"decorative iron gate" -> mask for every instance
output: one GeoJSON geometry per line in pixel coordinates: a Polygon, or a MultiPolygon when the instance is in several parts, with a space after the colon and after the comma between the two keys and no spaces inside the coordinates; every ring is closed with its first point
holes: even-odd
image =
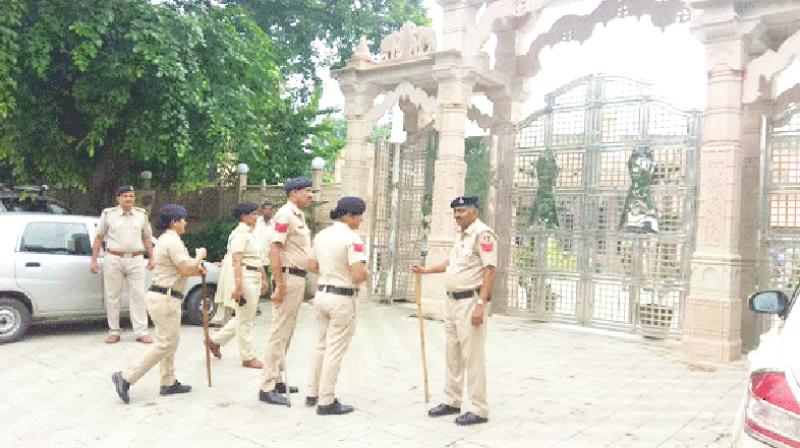
{"type": "Polygon", "coordinates": [[[518,125],[514,173],[514,214],[516,238],[509,270],[509,312],[548,321],[559,321],[628,331],[655,336],[680,335],[695,225],[699,113],[681,110],[651,97],[648,84],[620,77],[595,75],[579,79],[546,96],[547,106],[518,125]]]}
{"type": "Polygon", "coordinates": [[[793,107],[772,119],[766,129],[767,145],[762,154],[762,200],[760,217],[761,241],[760,248],[761,254],[759,266],[759,289],[779,289],[791,294],[798,285],[800,278],[800,239],[797,235],[800,228],[800,109],[793,107]]]}
{"type": "Polygon", "coordinates": [[[375,147],[375,160],[373,196],[375,204],[370,242],[370,264],[372,275],[372,292],[380,301],[390,303],[394,301],[414,301],[414,293],[410,270],[412,264],[422,264],[426,250],[427,232],[425,216],[430,213],[430,199],[432,188],[432,163],[436,145],[436,135],[426,128],[403,144],[377,143],[375,147]]]}

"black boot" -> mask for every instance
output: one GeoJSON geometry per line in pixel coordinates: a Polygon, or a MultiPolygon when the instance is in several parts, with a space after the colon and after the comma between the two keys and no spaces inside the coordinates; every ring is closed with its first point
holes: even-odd
{"type": "Polygon", "coordinates": [[[308,395],[305,399],[305,404],[307,407],[311,407],[316,406],[318,401],[318,397],[314,396],[315,397],[309,396],[308,395]]]}
{"type": "Polygon", "coordinates": [[[340,415],[350,413],[354,411],[354,406],[344,405],[339,402],[337,398],[332,403],[328,405],[322,405],[318,406],[316,411],[318,415],[340,415]]]}
{"type": "Polygon", "coordinates": [[[123,402],[127,404],[129,403],[129,396],[128,391],[131,385],[128,381],[124,380],[121,372],[116,372],[112,374],[112,380],[115,385],[116,391],[118,395],[123,402]]]}
{"type": "Polygon", "coordinates": [[[456,414],[460,413],[460,408],[452,406],[442,403],[433,408],[428,411],[428,415],[431,417],[436,417],[449,415],[456,414]]]}
{"type": "Polygon", "coordinates": [[[191,391],[192,387],[188,385],[182,385],[177,379],[173,384],[169,386],[161,386],[160,391],[160,395],[166,395],[187,393],[191,391]]]}
{"type": "Polygon", "coordinates": [[[265,391],[261,390],[259,393],[259,400],[272,404],[286,406],[289,404],[287,399],[282,395],[274,390],[270,391],[265,391]]]}
{"type": "MultiPolygon", "coordinates": [[[[286,384],[282,382],[278,382],[280,383],[276,383],[275,388],[274,390],[279,393],[284,394],[286,393],[286,384]]],[[[289,389],[290,389],[290,393],[298,393],[299,389],[295,386],[290,386],[289,389]]]]}

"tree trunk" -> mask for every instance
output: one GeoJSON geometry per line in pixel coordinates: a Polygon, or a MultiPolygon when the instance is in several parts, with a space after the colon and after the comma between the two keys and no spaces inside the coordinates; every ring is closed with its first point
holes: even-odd
{"type": "Polygon", "coordinates": [[[99,215],[104,208],[116,205],[114,194],[117,188],[122,185],[122,179],[127,176],[131,162],[129,157],[117,154],[113,151],[109,149],[104,148],[99,151],[87,185],[87,192],[89,193],[90,205],[94,213],[99,215]]]}

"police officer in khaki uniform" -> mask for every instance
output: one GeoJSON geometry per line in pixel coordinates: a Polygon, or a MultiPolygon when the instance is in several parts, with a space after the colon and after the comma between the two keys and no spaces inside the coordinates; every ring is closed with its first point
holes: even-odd
{"type": "Polygon", "coordinates": [[[462,196],[452,201],[451,207],[454,211],[455,220],[460,228],[447,262],[428,268],[413,265],[412,272],[422,274],[445,272],[447,296],[445,328],[447,337],[446,352],[446,369],[445,402],[429,410],[429,416],[434,417],[460,413],[465,369],[469,396],[473,411],[466,412],[455,419],[457,425],[469,425],[488,422],[484,353],[487,309],[494,280],[497,261],[497,243],[495,233],[478,218],[478,196],[462,196]]]}
{"type": "Polygon", "coordinates": [[[318,290],[313,301],[318,325],[318,342],[312,361],[312,366],[306,400],[307,407],[318,404],[316,414],[323,415],[345,414],[355,410],[352,406],[341,404],[335,396],[335,388],[343,356],[350,344],[355,328],[356,301],[358,292],[358,285],[367,280],[366,257],[364,243],[356,232],[362,221],[366,205],[359,197],[343,197],[338,201],[337,206],[330,214],[333,224],[320,232],[315,238],[313,247],[315,260],[311,264],[311,270],[319,273],[318,290]]]}
{"type": "Polygon", "coordinates": [[[159,211],[159,228],[166,231],[160,237],[153,259],[155,266],[153,283],[146,295],[147,309],[155,325],[156,333],[156,342],[140,357],[126,369],[112,374],[112,381],[121,400],[127,404],[129,400],[129,388],[156,364],[160,363],[161,380],[160,395],[166,395],[190,392],[191,386],[181,384],[175,377],[174,364],[174,356],[180,340],[180,326],[182,311],[182,301],[187,277],[205,274],[205,270],[202,263],[206,255],[206,248],[198,248],[194,259],[190,258],[188,251],[180,237],[185,231],[187,212],[183,206],[170,204],[162,207],[159,211]]]}
{"type": "Polygon", "coordinates": [[[297,387],[290,387],[281,381],[281,372],[286,352],[295,328],[299,308],[304,296],[305,286],[305,279],[311,256],[310,230],[306,223],[305,216],[301,209],[307,207],[313,199],[311,179],[301,177],[292,179],[285,184],[285,190],[289,201],[275,213],[269,256],[274,290],[272,297],[272,319],[267,344],[262,382],[259,392],[259,399],[271,404],[288,405],[287,398],[280,394],[297,392],[297,387]]]}
{"type": "Polygon", "coordinates": [[[264,365],[255,357],[252,346],[252,329],[261,294],[266,290],[266,275],[262,264],[263,252],[254,233],[254,228],[260,213],[258,204],[253,202],[244,202],[234,207],[233,216],[239,220],[239,225],[234,229],[229,237],[227,259],[232,268],[227,270],[233,277],[219,286],[226,307],[234,307],[236,315],[208,341],[209,349],[217,358],[221,358],[220,347],[226,344],[236,335],[243,367],[261,369],[264,365]]]}
{"type": "Polygon", "coordinates": [[[269,251],[271,243],[272,232],[274,228],[274,224],[273,220],[274,212],[273,206],[268,202],[264,202],[262,205],[261,210],[262,215],[257,219],[254,232],[259,245],[263,252],[263,263],[265,271],[267,275],[267,286],[269,287],[271,279],[270,270],[269,251]]]}
{"type": "Polygon", "coordinates": [[[153,342],[148,333],[148,318],[144,299],[145,277],[145,264],[143,258],[145,251],[148,255],[147,269],[153,269],[153,258],[152,231],[146,210],[134,207],[135,195],[133,186],[124,186],[117,189],[116,196],[118,206],[104,209],[101,215],[92,249],[92,257],[90,267],[92,273],[97,274],[100,270],[97,260],[104,238],[106,242],[106,251],[103,268],[104,287],[109,333],[106,343],[117,343],[120,339],[120,326],[119,321],[121,292],[125,284],[129,297],[129,312],[136,340],[148,344],[153,342]]]}

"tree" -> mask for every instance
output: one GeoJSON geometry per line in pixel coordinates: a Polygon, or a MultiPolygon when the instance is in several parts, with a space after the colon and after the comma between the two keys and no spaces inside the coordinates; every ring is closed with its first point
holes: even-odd
{"type": "Polygon", "coordinates": [[[491,154],[489,150],[486,146],[486,141],[484,137],[469,137],[465,139],[465,161],[467,166],[467,170],[465,182],[465,195],[479,195],[481,211],[486,209],[488,189],[490,185],[494,182],[494,172],[491,162],[491,154]]]}

